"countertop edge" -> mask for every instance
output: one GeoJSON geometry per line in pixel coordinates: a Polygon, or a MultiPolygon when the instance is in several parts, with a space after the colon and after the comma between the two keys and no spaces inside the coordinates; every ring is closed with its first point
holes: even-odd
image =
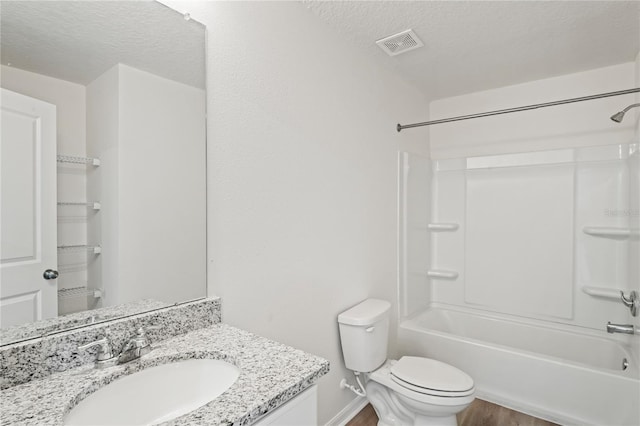
{"type": "Polygon", "coordinates": [[[237,381],[219,397],[192,412],[163,424],[172,426],[201,425],[248,425],[281,406],[314,384],[330,370],[330,363],[325,359],[225,324],[216,324],[161,341],[152,352],[139,361],[99,370],[86,366],[72,369],[3,390],[0,394],[2,411],[0,415],[0,423],[6,426],[16,424],[35,425],[46,424],[62,426],[65,414],[83,399],[120,377],[154,366],[191,358],[210,358],[226,360],[240,367],[241,373],[237,381]]]}

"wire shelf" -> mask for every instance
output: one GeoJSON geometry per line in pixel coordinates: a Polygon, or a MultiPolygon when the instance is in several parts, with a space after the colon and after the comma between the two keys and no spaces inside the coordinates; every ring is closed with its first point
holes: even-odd
{"type": "Polygon", "coordinates": [[[88,207],[93,209],[94,210],[100,210],[102,205],[98,202],[57,202],[58,207],[59,206],[75,206],[88,207]]]}
{"type": "Polygon", "coordinates": [[[83,157],[63,155],[56,155],[57,162],[65,163],[78,164],[97,166],[100,166],[100,160],[97,158],[83,157]]]}
{"type": "Polygon", "coordinates": [[[58,247],[58,252],[63,253],[70,253],[87,251],[88,252],[92,252],[95,254],[101,254],[101,246],[97,245],[63,245],[58,247]]]}
{"type": "Polygon", "coordinates": [[[68,288],[58,290],[58,299],[64,299],[82,297],[86,297],[90,296],[96,298],[101,298],[103,293],[102,289],[92,289],[85,286],[78,287],[68,288]]]}

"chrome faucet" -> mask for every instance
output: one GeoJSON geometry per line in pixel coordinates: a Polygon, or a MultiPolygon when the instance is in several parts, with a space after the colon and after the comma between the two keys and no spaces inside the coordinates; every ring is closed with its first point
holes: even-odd
{"type": "Polygon", "coordinates": [[[118,357],[118,364],[121,364],[129,362],[139,358],[147,354],[151,351],[151,343],[147,336],[143,327],[139,327],[136,332],[136,333],[127,343],[118,357]]]}
{"type": "Polygon", "coordinates": [[[110,343],[107,337],[102,338],[84,345],[78,346],[78,349],[84,350],[98,345],[98,351],[96,360],[95,365],[96,368],[104,368],[115,365],[117,362],[117,358],[113,354],[110,343]]]}
{"type": "Polygon", "coordinates": [[[630,324],[613,324],[609,322],[608,321],[606,329],[608,333],[616,333],[631,334],[635,334],[635,329],[634,325],[630,324]]]}
{"type": "MultiPolygon", "coordinates": [[[[123,364],[138,359],[147,354],[152,350],[151,343],[145,332],[144,327],[139,327],[136,331],[135,335],[128,341],[120,354],[116,357],[113,353],[110,342],[107,337],[79,346],[78,349],[87,349],[95,346],[99,347],[95,364],[95,368],[103,368],[119,364],[123,364]]],[[[151,326],[146,329],[154,329],[159,328],[159,326],[151,326]]]]}

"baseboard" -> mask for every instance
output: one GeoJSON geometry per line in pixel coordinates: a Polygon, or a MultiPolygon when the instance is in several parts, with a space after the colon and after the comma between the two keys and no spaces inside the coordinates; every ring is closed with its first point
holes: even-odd
{"type": "Polygon", "coordinates": [[[344,426],[352,419],[368,404],[368,400],[364,397],[360,397],[356,397],[335,416],[327,422],[325,426],[344,426]]]}

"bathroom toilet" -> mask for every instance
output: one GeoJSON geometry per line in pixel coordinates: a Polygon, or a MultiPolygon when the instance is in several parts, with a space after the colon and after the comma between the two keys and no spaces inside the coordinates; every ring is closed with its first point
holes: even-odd
{"type": "Polygon", "coordinates": [[[473,379],[461,370],[439,361],[421,357],[406,356],[397,360],[387,360],[387,349],[390,303],[384,300],[368,299],[338,315],[341,343],[346,367],[358,374],[365,373],[367,380],[365,387],[367,397],[379,417],[378,426],[420,426],[424,425],[457,426],[456,414],[469,406],[474,399],[475,391],[473,379]]]}

